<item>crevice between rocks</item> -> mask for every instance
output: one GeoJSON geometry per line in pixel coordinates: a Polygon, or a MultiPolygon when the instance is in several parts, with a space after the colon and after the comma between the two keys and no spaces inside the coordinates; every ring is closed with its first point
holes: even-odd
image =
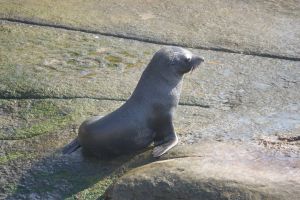
{"type": "MultiPolygon", "coordinates": [[[[0,96],[0,99],[7,100],[53,100],[63,100],[82,99],[87,99],[96,100],[111,101],[124,102],[128,100],[129,99],[121,98],[117,98],[99,97],[94,97],[84,96],[82,97],[78,96],[68,97],[64,96],[60,97],[50,96],[41,96],[37,97],[33,96],[15,97],[11,96],[10,97],[0,96]]],[[[189,106],[205,108],[211,108],[211,106],[206,104],[194,103],[190,103],[180,102],[179,105],[185,106],[189,106]]]]}
{"type": "Polygon", "coordinates": [[[118,33],[118,34],[103,32],[95,30],[77,27],[74,27],[66,25],[61,24],[41,22],[24,19],[6,18],[0,18],[1,21],[4,21],[24,24],[29,25],[40,26],[45,27],[62,29],[70,31],[74,31],[93,34],[97,34],[99,35],[112,37],[133,40],[148,43],[160,45],[167,45],[178,46],[182,47],[189,48],[204,50],[208,50],[221,52],[248,55],[277,59],[287,60],[294,61],[300,61],[300,57],[293,57],[281,55],[276,55],[268,53],[249,51],[240,51],[219,47],[210,47],[202,46],[200,45],[191,47],[191,46],[173,42],[166,42],[149,38],[144,38],[118,33]]]}
{"type": "Polygon", "coordinates": [[[186,156],[177,156],[169,158],[161,158],[155,161],[156,162],[166,162],[171,161],[177,159],[193,158],[202,158],[206,156],[196,155],[188,155],[186,156]]]}

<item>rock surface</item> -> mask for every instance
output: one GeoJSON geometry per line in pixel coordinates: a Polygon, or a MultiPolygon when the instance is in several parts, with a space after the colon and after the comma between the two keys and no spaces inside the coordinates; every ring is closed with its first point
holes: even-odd
{"type": "MultiPolygon", "coordinates": [[[[159,49],[161,45],[147,44],[139,42],[68,31],[57,30],[50,28],[32,27],[11,23],[1,22],[1,44],[0,51],[3,56],[0,77],[2,81],[0,87],[0,97],[5,98],[90,98],[122,100],[127,99],[133,90],[143,70],[146,66],[154,52],[159,49]],[[106,81],[112,79],[114,83],[106,81]]],[[[206,107],[210,106],[217,107],[235,107],[241,104],[246,105],[252,104],[262,106],[269,105],[282,107],[282,103],[290,102],[296,104],[300,94],[295,90],[300,82],[299,62],[293,61],[258,57],[249,55],[230,54],[222,52],[207,51],[191,49],[206,58],[206,63],[201,68],[186,76],[181,97],[181,104],[186,104],[206,107]]]]}
{"type": "Polygon", "coordinates": [[[140,199],[148,200],[161,199],[191,199],[193,200],[200,199],[297,199],[300,195],[300,162],[299,158],[291,157],[287,158],[279,155],[271,151],[267,151],[257,146],[242,144],[206,142],[191,146],[178,147],[169,154],[165,155],[163,159],[168,160],[159,161],[136,168],[128,172],[113,184],[107,194],[106,199],[116,200],[117,199],[131,200],[140,199]]]}
{"type": "Polygon", "coordinates": [[[0,16],[18,21],[26,20],[26,24],[0,19],[0,199],[104,199],[104,192],[113,183],[107,198],[118,199],[120,194],[130,197],[151,193],[163,198],[178,196],[184,199],[189,195],[190,199],[197,198],[202,194],[202,198],[253,199],[299,199],[300,121],[300,62],[296,61],[299,56],[299,4],[295,1],[200,1],[191,1],[187,4],[180,1],[165,2],[145,1],[141,4],[134,1],[100,1],[78,2],[62,1],[0,1],[0,16]],[[129,97],[152,54],[166,43],[175,43],[197,48],[189,49],[205,57],[206,63],[185,78],[181,99],[174,122],[181,144],[159,160],[153,159],[150,148],[145,151],[107,161],[97,160],[79,151],[69,156],[60,155],[61,148],[76,136],[78,127],[83,120],[94,115],[105,115],[120,106],[129,97]],[[254,55],[245,55],[237,53],[228,53],[226,49],[250,53],[254,55]],[[106,34],[85,33],[92,30],[106,34]],[[178,15],[178,10],[184,11],[184,15],[178,15]],[[45,10],[51,7],[51,13],[45,10]],[[43,27],[41,23],[49,24],[43,27]],[[202,12],[189,12],[195,10],[202,12]]]}
{"type": "Polygon", "coordinates": [[[234,0],[230,1],[216,0],[196,0],[182,1],[178,0],[168,1],[153,0],[149,1],[139,0],[117,0],[105,1],[91,0],[87,2],[82,0],[78,0],[74,2],[58,1],[54,3],[50,0],[44,0],[37,2],[34,0],[19,1],[15,0],[0,2],[0,17],[56,25],[62,25],[79,29],[87,29],[93,31],[98,31],[110,35],[114,35],[159,43],[176,44],[193,47],[199,47],[240,52],[260,54],[267,54],[281,57],[300,58],[300,48],[298,44],[300,43],[300,24],[299,20],[300,12],[299,0],[280,0],[252,1],[234,0]],[[51,6],[51,12],[48,11],[51,6]]]}

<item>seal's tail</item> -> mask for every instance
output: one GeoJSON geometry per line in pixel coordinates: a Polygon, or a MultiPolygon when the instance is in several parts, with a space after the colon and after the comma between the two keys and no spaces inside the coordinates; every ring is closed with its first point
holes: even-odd
{"type": "Polygon", "coordinates": [[[80,145],[78,141],[78,138],[75,138],[74,140],[64,147],[63,148],[62,153],[65,154],[70,154],[75,151],[79,148],[80,148],[80,145]]]}

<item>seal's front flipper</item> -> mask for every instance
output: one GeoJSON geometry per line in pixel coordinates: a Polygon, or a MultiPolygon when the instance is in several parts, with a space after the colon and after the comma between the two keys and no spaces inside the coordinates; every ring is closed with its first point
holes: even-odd
{"type": "Polygon", "coordinates": [[[158,157],[162,155],[172,148],[178,143],[178,139],[176,135],[174,136],[176,137],[174,137],[170,140],[160,145],[155,147],[152,154],[153,154],[153,157],[158,157]]]}
{"type": "Polygon", "coordinates": [[[78,141],[78,138],[75,138],[72,142],[65,146],[62,151],[63,154],[70,154],[75,151],[79,148],[80,148],[80,145],[78,141]]]}

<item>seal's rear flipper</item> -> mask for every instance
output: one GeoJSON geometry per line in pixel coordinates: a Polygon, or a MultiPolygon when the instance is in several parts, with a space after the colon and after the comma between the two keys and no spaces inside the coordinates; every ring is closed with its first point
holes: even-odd
{"type": "Polygon", "coordinates": [[[78,138],[75,138],[73,141],[64,147],[63,148],[62,153],[65,154],[70,154],[75,151],[79,148],[80,148],[80,145],[78,141],[78,138]]]}

